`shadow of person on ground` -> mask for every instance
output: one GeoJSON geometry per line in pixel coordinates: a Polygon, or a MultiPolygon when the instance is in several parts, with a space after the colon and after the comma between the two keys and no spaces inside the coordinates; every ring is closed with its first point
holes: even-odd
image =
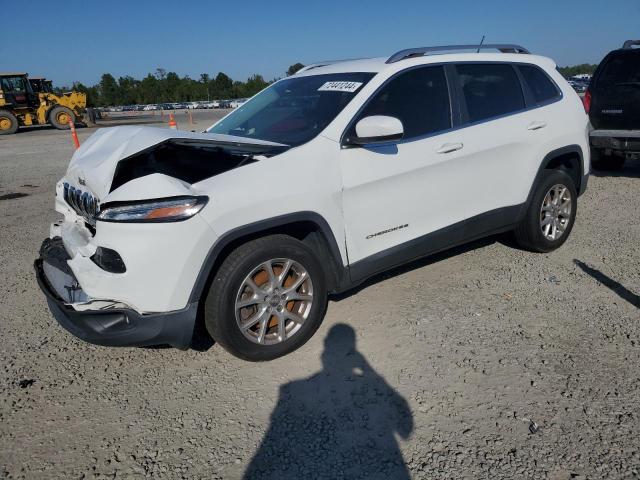
{"type": "Polygon", "coordinates": [[[640,308],[640,297],[626,288],[621,284],[600,271],[586,264],[579,260],[574,259],[574,263],[582,270],[593,278],[607,287],[623,299],[635,306],[636,308],[640,308]]]}
{"type": "Polygon", "coordinates": [[[281,386],[277,404],[271,416],[271,423],[256,453],[245,472],[244,479],[309,479],[316,478],[339,479],[410,479],[395,434],[407,439],[413,429],[413,418],[406,400],[399,394],[374,370],[357,350],[354,329],[344,324],[332,326],[325,340],[322,357],[323,369],[309,378],[291,382],[281,386]]]}

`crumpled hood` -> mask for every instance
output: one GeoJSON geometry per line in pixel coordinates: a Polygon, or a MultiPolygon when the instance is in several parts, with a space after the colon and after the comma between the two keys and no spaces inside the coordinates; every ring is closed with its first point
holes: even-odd
{"type": "Polygon", "coordinates": [[[192,132],[145,126],[120,126],[99,129],[85,141],[72,157],[65,177],[68,181],[84,190],[89,190],[97,197],[102,199],[109,193],[111,184],[118,162],[138,152],[171,139],[182,139],[192,142],[201,142],[211,145],[223,145],[263,147],[287,147],[277,143],[228,135],[192,132]]]}

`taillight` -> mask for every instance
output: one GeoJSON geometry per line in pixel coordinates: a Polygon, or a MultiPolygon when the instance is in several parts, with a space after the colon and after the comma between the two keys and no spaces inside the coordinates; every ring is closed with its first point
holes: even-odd
{"type": "Polygon", "coordinates": [[[589,90],[586,90],[583,98],[583,102],[584,108],[586,113],[589,114],[591,106],[592,95],[591,94],[589,90]]]}

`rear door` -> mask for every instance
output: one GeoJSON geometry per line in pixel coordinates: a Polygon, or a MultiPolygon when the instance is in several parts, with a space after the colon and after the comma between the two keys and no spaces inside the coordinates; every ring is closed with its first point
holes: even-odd
{"type": "Polygon", "coordinates": [[[629,130],[634,129],[640,129],[640,49],[629,49],[613,51],[605,58],[598,68],[591,84],[590,91],[592,96],[590,112],[590,120],[595,129],[629,130]]]}
{"type": "Polygon", "coordinates": [[[508,63],[483,62],[479,63],[461,63],[456,65],[457,81],[463,114],[463,127],[459,131],[459,141],[463,143],[466,156],[459,168],[466,173],[465,182],[459,186],[467,199],[465,215],[468,221],[465,233],[466,238],[476,237],[513,223],[529,191],[534,172],[541,159],[539,149],[550,130],[549,125],[552,120],[543,109],[528,109],[525,94],[516,66],[508,63]]]}

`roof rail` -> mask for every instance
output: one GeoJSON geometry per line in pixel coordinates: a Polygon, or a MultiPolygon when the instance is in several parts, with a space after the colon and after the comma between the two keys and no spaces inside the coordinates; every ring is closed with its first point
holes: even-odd
{"type": "Polygon", "coordinates": [[[306,66],[297,71],[296,74],[300,73],[314,69],[338,63],[359,60],[363,60],[367,58],[354,58],[352,59],[331,60],[327,61],[317,62],[306,66]]]}
{"type": "Polygon", "coordinates": [[[295,74],[298,74],[312,69],[321,67],[329,65],[336,62],[319,62],[321,63],[317,63],[306,66],[302,68],[295,72],[295,74]]]}
{"type": "Polygon", "coordinates": [[[408,58],[423,56],[433,52],[459,50],[477,50],[496,49],[503,53],[515,53],[530,54],[529,50],[521,46],[512,44],[486,44],[482,45],[454,45],[436,46],[416,48],[407,49],[399,51],[392,55],[386,62],[388,64],[393,63],[408,58]]]}
{"type": "Polygon", "coordinates": [[[629,49],[633,47],[631,46],[640,46],[640,40],[628,40],[626,41],[625,41],[622,48],[625,49],[629,49]]]}

